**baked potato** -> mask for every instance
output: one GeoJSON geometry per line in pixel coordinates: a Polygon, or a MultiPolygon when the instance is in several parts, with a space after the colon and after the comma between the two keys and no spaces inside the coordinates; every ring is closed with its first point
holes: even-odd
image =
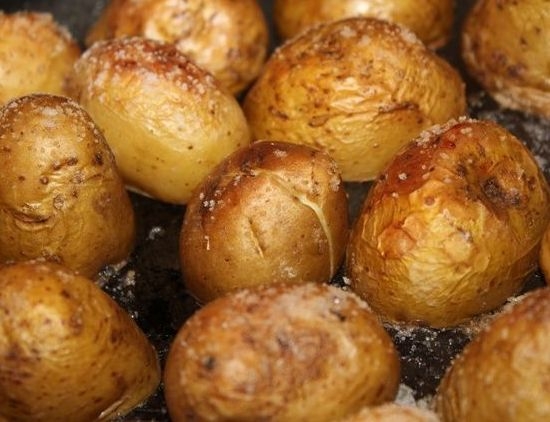
{"type": "Polygon", "coordinates": [[[547,0],[478,0],[470,10],[462,29],[462,56],[468,71],[495,100],[505,107],[516,109],[550,118],[550,50],[547,45],[550,35],[550,8],[547,0]]]}
{"type": "Polygon", "coordinates": [[[267,24],[262,11],[256,0],[178,0],[111,0],[103,11],[97,22],[91,28],[86,38],[86,43],[89,47],[96,41],[115,37],[140,36],[172,43],[201,67],[211,72],[227,90],[236,95],[248,86],[258,75],[267,55],[268,39],[267,24]]]}
{"type": "Polygon", "coordinates": [[[499,421],[503,422],[530,421],[544,421],[550,419],[550,399],[548,393],[548,386],[550,382],[550,355],[548,351],[550,340],[550,288],[546,287],[534,291],[510,305],[499,315],[477,336],[469,343],[454,361],[444,377],[438,389],[435,400],[435,408],[443,422],[460,421],[499,421]]]}
{"type": "Polygon", "coordinates": [[[165,202],[180,204],[186,203],[197,184],[224,158],[239,147],[250,143],[250,135],[246,120],[240,106],[234,97],[221,88],[212,75],[197,66],[171,44],[134,37],[116,39],[96,43],[82,55],[75,65],[69,84],[70,93],[89,113],[102,130],[116,158],[119,170],[129,189],[165,202]]]}
{"type": "Polygon", "coordinates": [[[84,422],[110,420],[123,415],[142,402],[155,390],[160,380],[160,370],[156,352],[134,321],[106,294],[92,281],[57,264],[34,261],[0,266],[0,417],[10,421],[61,421],[84,422]]]}
{"type": "Polygon", "coordinates": [[[302,31],[317,24],[357,16],[373,17],[398,23],[408,27],[427,45],[431,48],[438,48],[446,44],[450,37],[453,24],[454,12],[454,0],[423,0],[419,1],[401,0],[303,0],[299,1],[291,0],[275,0],[273,12],[274,23],[278,34],[284,39],[292,38],[302,31]]]}
{"type": "Polygon", "coordinates": [[[75,102],[68,98],[49,94],[33,94],[12,100],[0,109],[0,166],[2,173],[0,180],[0,262],[24,260],[41,257],[63,264],[87,277],[95,277],[99,270],[107,264],[115,264],[127,258],[134,245],[135,232],[134,213],[128,194],[120,177],[112,153],[103,136],[87,113],[75,102]]]}
{"type": "Polygon", "coordinates": [[[459,75],[452,67],[429,50],[407,29],[388,22],[369,18],[349,18],[311,28],[281,46],[267,62],[262,73],[246,96],[243,105],[254,139],[282,140],[293,143],[309,145],[324,150],[334,158],[340,167],[344,181],[362,181],[374,179],[399,149],[427,127],[461,115],[465,112],[464,85],[459,75]]]}
{"type": "Polygon", "coordinates": [[[351,288],[369,303],[373,309],[389,321],[443,327],[460,324],[474,316],[497,308],[522,288],[527,277],[536,270],[541,238],[550,218],[549,186],[533,156],[523,143],[495,122],[462,119],[429,129],[395,156],[370,190],[351,236],[346,263],[346,272],[351,281],[351,288]]]}
{"type": "Polygon", "coordinates": [[[360,412],[343,419],[342,422],[439,422],[439,419],[435,413],[427,409],[423,409],[409,405],[401,405],[394,403],[387,403],[381,405],[363,408],[360,412]]]}
{"type": "Polygon", "coordinates": [[[306,281],[330,281],[342,263],[349,234],[346,193],[336,164],[327,154],[306,146],[279,142],[257,142],[234,153],[221,163],[200,185],[186,209],[180,237],[180,254],[183,279],[188,290],[201,301],[208,301],[233,290],[279,281],[298,283],[306,281]]]}
{"type": "Polygon", "coordinates": [[[32,93],[41,92],[56,94],[65,94],[65,81],[81,51],[78,45],[66,28],[57,23],[50,13],[28,12],[5,13],[0,10],[0,106],[14,98],[32,93]]]}
{"type": "Polygon", "coordinates": [[[173,421],[260,421],[334,421],[370,404],[374,405],[394,399],[399,383],[399,359],[393,343],[377,318],[359,298],[336,287],[317,283],[296,285],[276,284],[230,294],[209,303],[187,320],[176,336],[170,348],[164,373],[165,397],[170,416],[173,421]]]}

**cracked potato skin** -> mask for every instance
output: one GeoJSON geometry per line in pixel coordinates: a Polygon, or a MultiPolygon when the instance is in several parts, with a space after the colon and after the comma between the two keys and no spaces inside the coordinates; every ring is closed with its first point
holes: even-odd
{"type": "Polygon", "coordinates": [[[352,231],[346,266],[352,289],[362,297],[386,320],[442,327],[457,325],[478,314],[495,309],[520,290],[526,278],[536,270],[541,238],[550,218],[549,187],[533,156],[521,142],[505,129],[492,122],[462,119],[429,130],[407,146],[396,156],[371,188],[357,222],[352,231]]]}
{"type": "Polygon", "coordinates": [[[233,290],[278,281],[297,283],[308,281],[329,281],[336,272],[344,256],[349,230],[345,189],[335,162],[323,152],[308,147],[285,143],[264,141],[255,143],[238,151],[223,162],[206,178],[196,191],[186,210],[180,237],[180,254],[183,279],[188,290],[201,301],[207,301],[233,290]]]}
{"type": "Polygon", "coordinates": [[[170,348],[164,374],[165,394],[170,416],[174,422],[191,421],[279,421],[290,422],[307,420],[321,422],[335,421],[366,406],[391,401],[396,395],[399,383],[400,364],[396,349],[377,317],[356,295],[326,284],[309,283],[298,285],[277,284],[233,293],[209,303],[193,315],[180,329],[170,348]]]}
{"type": "Polygon", "coordinates": [[[12,100],[0,110],[0,167],[2,171],[0,182],[0,262],[43,258],[60,263],[92,279],[104,265],[118,263],[127,258],[134,245],[135,231],[134,211],[123,182],[118,173],[113,155],[101,133],[88,114],[75,102],[65,97],[43,94],[35,94],[12,100]]]}

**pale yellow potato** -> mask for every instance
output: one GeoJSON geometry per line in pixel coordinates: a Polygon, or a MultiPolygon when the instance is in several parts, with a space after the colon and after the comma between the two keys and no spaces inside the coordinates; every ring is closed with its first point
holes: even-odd
{"type": "Polygon", "coordinates": [[[431,48],[438,48],[446,44],[450,37],[454,18],[454,0],[448,0],[299,0],[275,0],[273,17],[277,32],[283,39],[292,38],[305,29],[318,24],[346,18],[359,16],[372,17],[398,23],[408,27],[427,45],[431,48]]]}
{"type": "Polygon", "coordinates": [[[65,81],[80,53],[80,48],[67,30],[55,21],[50,13],[26,12],[19,12],[11,14],[4,13],[0,9],[0,106],[11,99],[24,95],[40,92],[55,94],[65,94],[65,81]]]}
{"type": "Polygon", "coordinates": [[[40,257],[60,263],[88,277],[94,277],[104,265],[119,263],[128,257],[134,245],[135,232],[134,211],[123,182],[118,173],[113,155],[103,136],[89,116],[77,103],[65,97],[46,94],[34,94],[9,101],[0,111],[0,166],[2,173],[0,180],[0,262],[25,260],[40,257]]]}
{"type": "Polygon", "coordinates": [[[188,0],[184,1],[164,0],[111,0],[104,9],[98,20],[91,28],[86,38],[86,42],[88,46],[99,40],[118,37],[139,36],[174,43],[178,49],[191,58],[195,63],[211,72],[227,90],[236,95],[248,86],[258,75],[267,55],[268,39],[268,27],[261,8],[256,0],[188,0]]]}
{"type": "Polygon", "coordinates": [[[394,158],[369,191],[356,225],[352,231],[346,263],[346,272],[351,281],[351,288],[362,297],[386,320],[439,327],[457,325],[476,315],[495,309],[520,290],[529,276],[536,270],[541,239],[550,218],[550,192],[548,184],[532,155],[522,142],[494,122],[462,119],[429,130],[407,146],[394,158]]]}
{"type": "Polygon", "coordinates": [[[344,181],[362,181],[374,179],[400,148],[427,127],[461,115],[465,112],[465,100],[464,85],[457,71],[427,48],[407,29],[388,22],[369,18],[350,18],[314,27],[282,45],[267,62],[261,75],[246,96],[243,105],[254,139],[280,140],[313,146],[328,152],[338,162],[344,181]]]}
{"type": "Polygon", "coordinates": [[[363,408],[360,412],[343,419],[341,422],[439,422],[440,420],[436,414],[430,410],[411,406],[409,405],[401,405],[393,403],[387,403],[381,405],[363,408]]]}
{"type": "Polygon", "coordinates": [[[478,0],[475,5],[469,12],[462,29],[462,55],[468,71],[497,102],[506,107],[536,114],[550,119],[550,6],[547,0],[478,0]]]}
{"type": "Polygon", "coordinates": [[[395,397],[399,382],[400,365],[398,355],[391,339],[375,315],[356,295],[325,284],[309,283],[297,285],[280,284],[233,293],[209,303],[197,312],[181,327],[170,348],[163,377],[167,407],[172,421],[274,421],[289,422],[300,421],[333,422],[364,407],[390,401],[395,397]]]}
{"type": "Polygon", "coordinates": [[[120,38],[94,44],[77,62],[70,81],[70,92],[87,110],[102,130],[116,158],[119,170],[129,188],[162,201],[179,204],[186,203],[195,187],[216,165],[237,148],[250,143],[250,134],[245,117],[236,99],[220,87],[218,83],[209,73],[197,66],[172,45],[142,38],[120,38]]]}
{"type": "Polygon", "coordinates": [[[306,146],[279,142],[257,142],[231,155],[202,182],[187,206],[180,236],[180,256],[184,282],[188,291],[201,301],[208,301],[234,290],[279,281],[302,283],[306,281],[327,282],[335,275],[343,259],[349,235],[349,228],[346,193],[336,164],[327,154],[306,146]]]}
{"type": "Polygon", "coordinates": [[[78,275],[60,265],[36,261],[0,266],[0,417],[10,421],[48,422],[55,421],[87,422],[112,420],[127,413],[153,393],[160,381],[160,368],[156,352],[136,323],[106,294],[89,279],[78,275]]]}

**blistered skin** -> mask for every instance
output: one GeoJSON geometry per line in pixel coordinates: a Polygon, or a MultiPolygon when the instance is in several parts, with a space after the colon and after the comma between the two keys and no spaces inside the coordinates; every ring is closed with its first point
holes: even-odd
{"type": "Polygon", "coordinates": [[[321,422],[335,421],[366,406],[391,401],[395,396],[399,382],[399,360],[394,345],[377,318],[362,301],[352,294],[324,284],[311,283],[297,286],[280,285],[254,290],[244,290],[209,303],[190,318],[180,330],[171,345],[164,374],[165,394],[170,416],[174,422],[189,421],[259,421],[263,420],[291,422],[308,420],[321,422]]]}
{"type": "Polygon", "coordinates": [[[0,262],[19,261],[35,258],[45,258],[62,264],[89,277],[94,277],[103,266],[120,262],[128,256],[133,247],[135,233],[134,212],[122,180],[118,174],[114,158],[104,138],[88,115],[79,105],[65,97],[42,94],[22,97],[8,103],[0,111],[0,167],[3,173],[0,182],[0,262]]]}
{"type": "Polygon", "coordinates": [[[491,122],[463,120],[427,131],[398,154],[381,175],[369,193],[358,221],[353,230],[348,251],[347,268],[353,290],[359,293],[373,308],[388,320],[425,324],[436,327],[456,325],[475,315],[496,308],[522,287],[526,278],[536,269],[541,238],[550,217],[548,184],[530,153],[523,144],[506,130],[491,122]]]}
{"type": "Polygon", "coordinates": [[[425,128],[463,114],[465,110],[464,85],[458,73],[449,65],[426,48],[410,30],[387,22],[366,18],[351,18],[312,28],[282,45],[269,59],[261,75],[246,96],[243,106],[254,139],[270,139],[308,145],[324,150],[338,162],[344,181],[363,181],[375,178],[397,151],[425,128]]]}

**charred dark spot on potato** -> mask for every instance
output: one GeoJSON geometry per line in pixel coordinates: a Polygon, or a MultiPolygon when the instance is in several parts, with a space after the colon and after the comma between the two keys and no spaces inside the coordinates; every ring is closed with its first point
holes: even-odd
{"type": "Polygon", "coordinates": [[[509,192],[502,187],[499,182],[495,177],[491,177],[483,182],[481,186],[482,191],[491,203],[501,208],[505,208],[516,207],[521,204],[521,197],[519,192],[509,192]]]}
{"type": "Polygon", "coordinates": [[[213,356],[206,356],[202,361],[202,367],[208,371],[212,371],[215,369],[216,365],[216,358],[213,356]]]}
{"type": "Polygon", "coordinates": [[[339,321],[340,322],[344,322],[347,320],[347,316],[338,310],[333,309],[329,309],[330,314],[336,317],[339,321]]]}
{"type": "Polygon", "coordinates": [[[18,177],[18,181],[21,182],[22,182],[26,180],[26,177],[22,175],[19,175],[18,177]]]}
{"type": "Polygon", "coordinates": [[[117,344],[121,342],[123,338],[123,334],[121,331],[117,330],[112,330],[109,339],[112,344],[117,344]]]}

